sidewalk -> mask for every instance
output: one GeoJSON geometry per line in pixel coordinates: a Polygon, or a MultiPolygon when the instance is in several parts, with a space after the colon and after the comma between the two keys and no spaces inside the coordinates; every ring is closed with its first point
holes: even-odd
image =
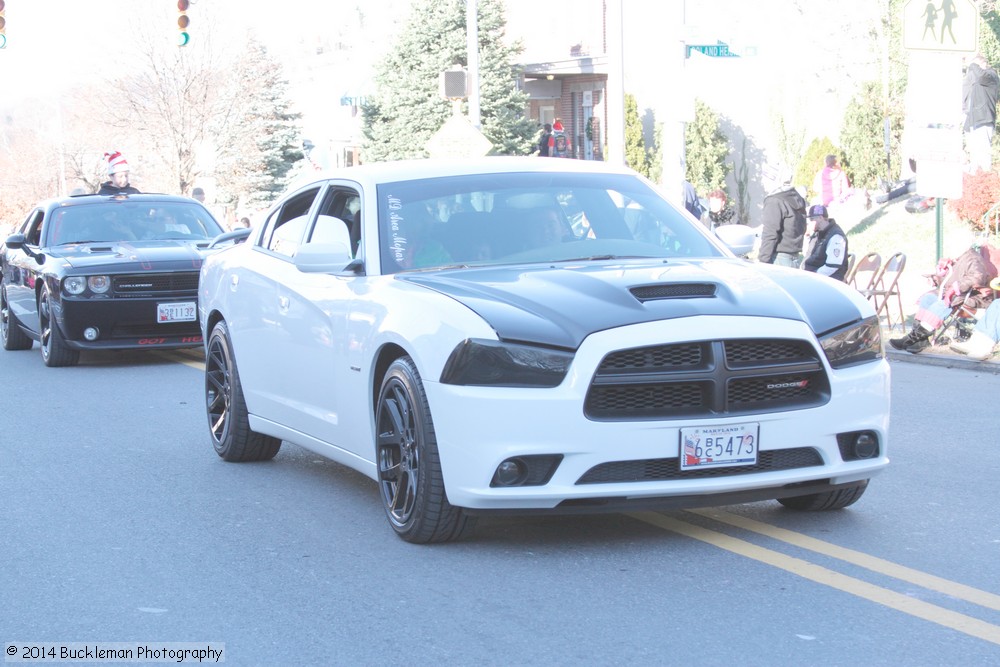
{"type": "Polygon", "coordinates": [[[886,351],[886,357],[891,361],[896,361],[976,371],[996,374],[1000,374],[1000,357],[996,353],[987,360],[981,361],[970,359],[963,355],[950,349],[947,345],[939,345],[933,346],[918,354],[897,350],[888,343],[889,338],[901,336],[898,329],[894,332],[883,326],[882,335],[886,351]]]}

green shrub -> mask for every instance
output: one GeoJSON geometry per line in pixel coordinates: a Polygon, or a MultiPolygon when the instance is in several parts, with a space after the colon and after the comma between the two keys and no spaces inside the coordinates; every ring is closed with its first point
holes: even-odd
{"type": "Polygon", "coordinates": [[[695,119],[685,127],[686,152],[686,177],[694,186],[699,195],[704,195],[717,188],[725,189],[726,176],[732,169],[732,164],[725,161],[729,151],[728,140],[720,128],[719,116],[706,104],[700,100],[695,100],[695,119]]]}
{"type": "Polygon", "coordinates": [[[841,152],[828,137],[815,139],[810,143],[797,166],[794,177],[794,184],[807,187],[808,198],[811,202],[820,194],[811,189],[816,174],[825,166],[825,157],[830,154],[837,155],[843,169],[844,167],[841,152]]]}

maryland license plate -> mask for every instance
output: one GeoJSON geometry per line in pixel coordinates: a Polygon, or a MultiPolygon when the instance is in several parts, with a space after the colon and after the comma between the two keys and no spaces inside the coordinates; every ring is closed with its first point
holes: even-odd
{"type": "Polygon", "coordinates": [[[197,302],[177,302],[175,303],[165,303],[157,304],[157,323],[163,323],[184,322],[195,321],[197,318],[197,302]]]}
{"type": "Polygon", "coordinates": [[[681,428],[680,469],[686,470],[757,464],[759,438],[759,423],[745,423],[720,426],[681,428]]]}

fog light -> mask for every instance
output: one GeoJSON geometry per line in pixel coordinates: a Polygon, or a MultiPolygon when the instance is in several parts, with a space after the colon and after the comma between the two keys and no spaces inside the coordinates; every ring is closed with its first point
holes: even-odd
{"type": "Polygon", "coordinates": [[[99,330],[94,327],[88,327],[83,331],[84,338],[88,341],[94,341],[98,339],[99,335],[99,330]]]}
{"type": "Polygon", "coordinates": [[[865,459],[873,457],[877,452],[877,440],[871,433],[860,433],[856,438],[854,444],[854,452],[856,457],[860,459],[865,459]]]}
{"type": "Polygon", "coordinates": [[[526,475],[526,465],[520,460],[515,458],[503,461],[496,470],[494,477],[495,484],[499,486],[515,486],[522,482],[526,475]]]}

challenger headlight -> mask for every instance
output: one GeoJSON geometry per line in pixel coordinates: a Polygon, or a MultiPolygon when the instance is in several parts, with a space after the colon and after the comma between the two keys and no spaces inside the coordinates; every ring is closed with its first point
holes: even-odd
{"type": "Polygon", "coordinates": [[[106,293],[110,287],[111,282],[109,276],[103,275],[93,276],[88,278],[88,286],[92,292],[99,294],[106,293]]]}
{"type": "Polygon", "coordinates": [[[74,276],[68,277],[64,280],[63,285],[64,290],[69,294],[74,296],[83,294],[89,288],[90,292],[94,294],[104,294],[109,291],[111,284],[111,280],[109,276],[105,275],[99,275],[95,276],[74,276]]]}
{"type": "Polygon", "coordinates": [[[573,359],[573,353],[527,345],[480,339],[466,339],[455,348],[442,371],[441,382],[446,384],[480,386],[529,387],[556,387],[562,382],[573,359]]]}
{"type": "Polygon", "coordinates": [[[73,276],[65,279],[63,285],[64,289],[68,294],[75,295],[80,295],[85,291],[87,282],[86,277],[73,276]]]}
{"type": "Polygon", "coordinates": [[[884,357],[884,352],[881,336],[881,331],[878,318],[874,316],[827,334],[820,338],[820,342],[832,368],[842,368],[878,360],[884,357]]]}

